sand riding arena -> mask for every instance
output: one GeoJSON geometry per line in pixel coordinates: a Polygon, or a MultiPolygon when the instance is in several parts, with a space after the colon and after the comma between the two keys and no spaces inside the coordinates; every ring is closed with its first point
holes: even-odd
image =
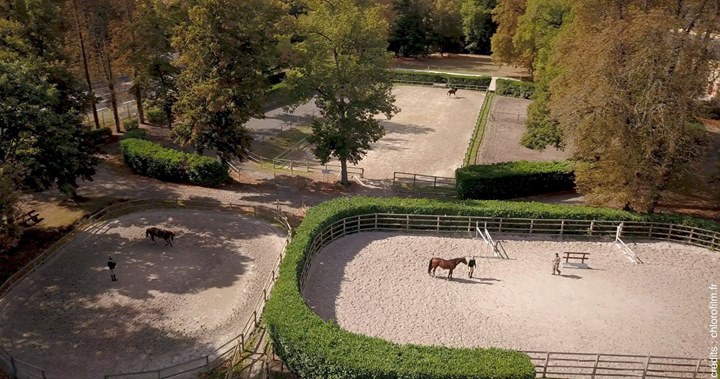
{"type": "Polygon", "coordinates": [[[284,246],[286,231],[264,220],[232,211],[206,210],[186,208],[139,211],[100,222],[79,234],[41,266],[24,279],[0,300],[0,345],[16,359],[41,367],[49,377],[70,378],[94,378],[109,374],[154,370],[208,354],[240,333],[262,294],[262,288],[278,260],[284,246]],[[156,245],[144,235],[150,225],[175,231],[173,246],[166,246],[161,238],[156,245]],[[115,271],[118,281],[112,281],[106,264],[109,256],[118,263],[115,271]]]}
{"type": "Polygon", "coordinates": [[[492,250],[479,239],[451,234],[367,231],[339,238],[318,252],[309,270],[303,293],[309,306],[323,319],[332,320],[348,331],[402,343],[459,347],[498,347],[529,351],[581,352],[702,358],[707,356],[712,340],[708,332],[710,284],[720,281],[720,255],[707,249],[663,241],[639,241],[629,245],[645,264],[634,264],[610,241],[581,241],[550,236],[497,234],[495,238],[501,240],[510,259],[494,259],[492,250]],[[453,258],[476,255],[478,266],[472,279],[468,278],[468,267],[462,264],[455,269],[453,281],[446,280],[447,271],[438,269],[436,279],[428,275],[428,262],[433,257],[453,258]],[[554,255],[565,251],[589,253],[588,269],[563,268],[560,276],[551,274],[554,255]]]}

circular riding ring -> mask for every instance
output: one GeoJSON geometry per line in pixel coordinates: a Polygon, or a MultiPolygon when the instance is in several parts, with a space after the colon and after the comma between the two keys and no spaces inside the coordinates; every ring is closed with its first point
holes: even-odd
{"type": "Polygon", "coordinates": [[[720,255],[702,248],[665,242],[638,242],[631,246],[645,263],[636,266],[611,242],[583,242],[531,235],[498,235],[511,259],[498,259],[477,239],[433,236],[425,234],[410,235],[396,232],[363,232],[339,238],[321,250],[313,259],[303,291],[307,303],[323,320],[332,320],[345,330],[394,342],[455,347],[496,347],[520,350],[704,357],[712,343],[707,328],[709,320],[710,285],[720,280],[720,255]],[[473,278],[468,278],[468,267],[461,263],[455,269],[452,280],[446,280],[448,271],[437,268],[437,278],[427,274],[432,257],[453,258],[477,256],[477,265],[473,278]],[[561,268],[561,275],[552,275],[554,255],[566,251],[589,253],[588,269],[561,268]]]}
{"type": "Polygon", "coordinates": [[[239,334],[262,295],[262,288],[282,252],[286,231],[262,220],[228,211],[188,209],[158,209],[135,212],[94,224],[80,233],[40,267],[25,278],[0,300],[0,345],[14,357],[44,369],[49,377],[92,378],[108,374],[156,369],[206,355],[239,334]],[[145,236],[148,227],[158,227],[175,233],[171,246],[161,238],[155,243],[145,236]],[[108,257],[116,262],[114,282],[107,265],[108,257]]]}

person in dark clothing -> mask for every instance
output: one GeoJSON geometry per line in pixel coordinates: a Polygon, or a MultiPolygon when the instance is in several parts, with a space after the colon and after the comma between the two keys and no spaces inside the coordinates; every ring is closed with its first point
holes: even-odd
{"type": "Polygon", "coordinates": [[[117,279],[114,273],[114,268],[116,267],[116,263],[111,256],[108,259],[107,266],[109,267],[111,274],[111,281],[117,281],[117,279]]]}
{"type": "Polygon", "coordinates": [[[470,258],[468,262],[469,274],[469,278],[472,278],[473,273],[476,266],[476,261],[474,256],[470,258]]]}

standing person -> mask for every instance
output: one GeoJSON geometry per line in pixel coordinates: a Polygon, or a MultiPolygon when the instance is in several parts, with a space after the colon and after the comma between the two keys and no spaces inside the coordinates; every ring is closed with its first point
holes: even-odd
{"type": "Polygon", "coordinates": [[[107,266],[109,267],[111,274],[111,281],[117,281],[117,279],[113,271],[116,266],[116,263],[111,256],[108,259],[107,266]]]}
{"type": "Polygon", "coordinates": [[[473,278],[472,277],[476,264],[475,257],[473,256],[469,259],[468,263],[469,273],[469,278],[473,278]]]}
{"type": "Polygon", "coordinates": [[[553,271],[552,275],[556,275],[556,271],[559,276],[561,273],[559,269],[559,264],[560,266],[561,259],[558,254],[559,253],[555,253],[555,257],[553,261],[553,271]]]}

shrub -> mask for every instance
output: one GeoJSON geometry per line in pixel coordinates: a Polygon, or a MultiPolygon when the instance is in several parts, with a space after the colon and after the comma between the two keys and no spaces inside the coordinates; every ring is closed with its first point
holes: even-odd
{"type": "Polygon", "coordinates": [[[535,84],[531,82],[525,82],[512,80],[502,79],[496,79],[496,88],[495,93],[499,95],[517,97],[519,98],[530,99],[533,97],[535,90],[535,84]]]}
{"type": "Polygon", "coordinates": [[[147,138],[146,134],[146,130],[142,129],[131,129],[133,130],[126,131],[120,138],[120,140],[131,139],[131,138],[135,139],[146,140],[147,138]]]}
{"type": "Polygon", "coordinates": [[[474,76],[450,74],[423,72],[417,71],[395,70],[391,71],[392,81],[405,81],[428,82],[462,86],[463,85],[467,85],[485,87],[489,86],[492,79],[490,76],[474,76]]]}
{"type": "Polygon", "coordinates": [[[108,128],[104,128],[100,127],[102,128],[89,130],[88,131],[93,146],[106,144],[110,142],[112,135],[112,130],[108,128]]]}
{"type": "Polygon", "coordinates": [[[123,121],[123,126],[126,131],[138,130],[139,126],[139,121],[136,119],[127,119],[123,121]]]}
{"type": "Polygon", "coordinates": [[[228,178],[227,166],[214,158],[185,153],[172,149],[168,149],[149,141],[132,138],[128,138],[121,141],[121,152],[126,163],[130,167],[137,173],[163,180],[178,182],[188,182],[200,185],[216,186],[225,182],[228,178]]]}
{"type": "Polygon", "coordinates": [[[266,308],[264,316],[275,349],[285,363],[300,377],[317,378],[534,378],[534,370],[527,356],[513,351],[494,349],[458,349],[436,346],[399,345],[384,340],[351,333],[343,330],[331,322],[325,322],[306,305],[300,290],[300,279],[314,240],[325,227],[340,219],[354,215],[378,213],[407,213],[416,214],[587,220],[645,221],[668,222],[720,231],[720,224],[690,217],[666,215],[643,215],[612,209],[526,202],[481,201],[473,200],[462,201],[418,199],[343,197],[323,203],[310,209],[287,248],[278,279],[266,308]]]}
{"type": "Polygon", "coordinates": [[[147,119],[151,124],[157,125],[166,124],[168,121],[165,112],[161,109],[156,107],[152,107],[147,109],[146,113],[147,119]]]}
{"type": "Polygon", "coordinates": [[[541,194],[550,192],[570,190],[574,189],[574,163],[567,161],[539,162],[518,161],[484,165],[473,165],[460,168],[456,170],[456,187],[459,199],[504,199],[541,194]]]}

